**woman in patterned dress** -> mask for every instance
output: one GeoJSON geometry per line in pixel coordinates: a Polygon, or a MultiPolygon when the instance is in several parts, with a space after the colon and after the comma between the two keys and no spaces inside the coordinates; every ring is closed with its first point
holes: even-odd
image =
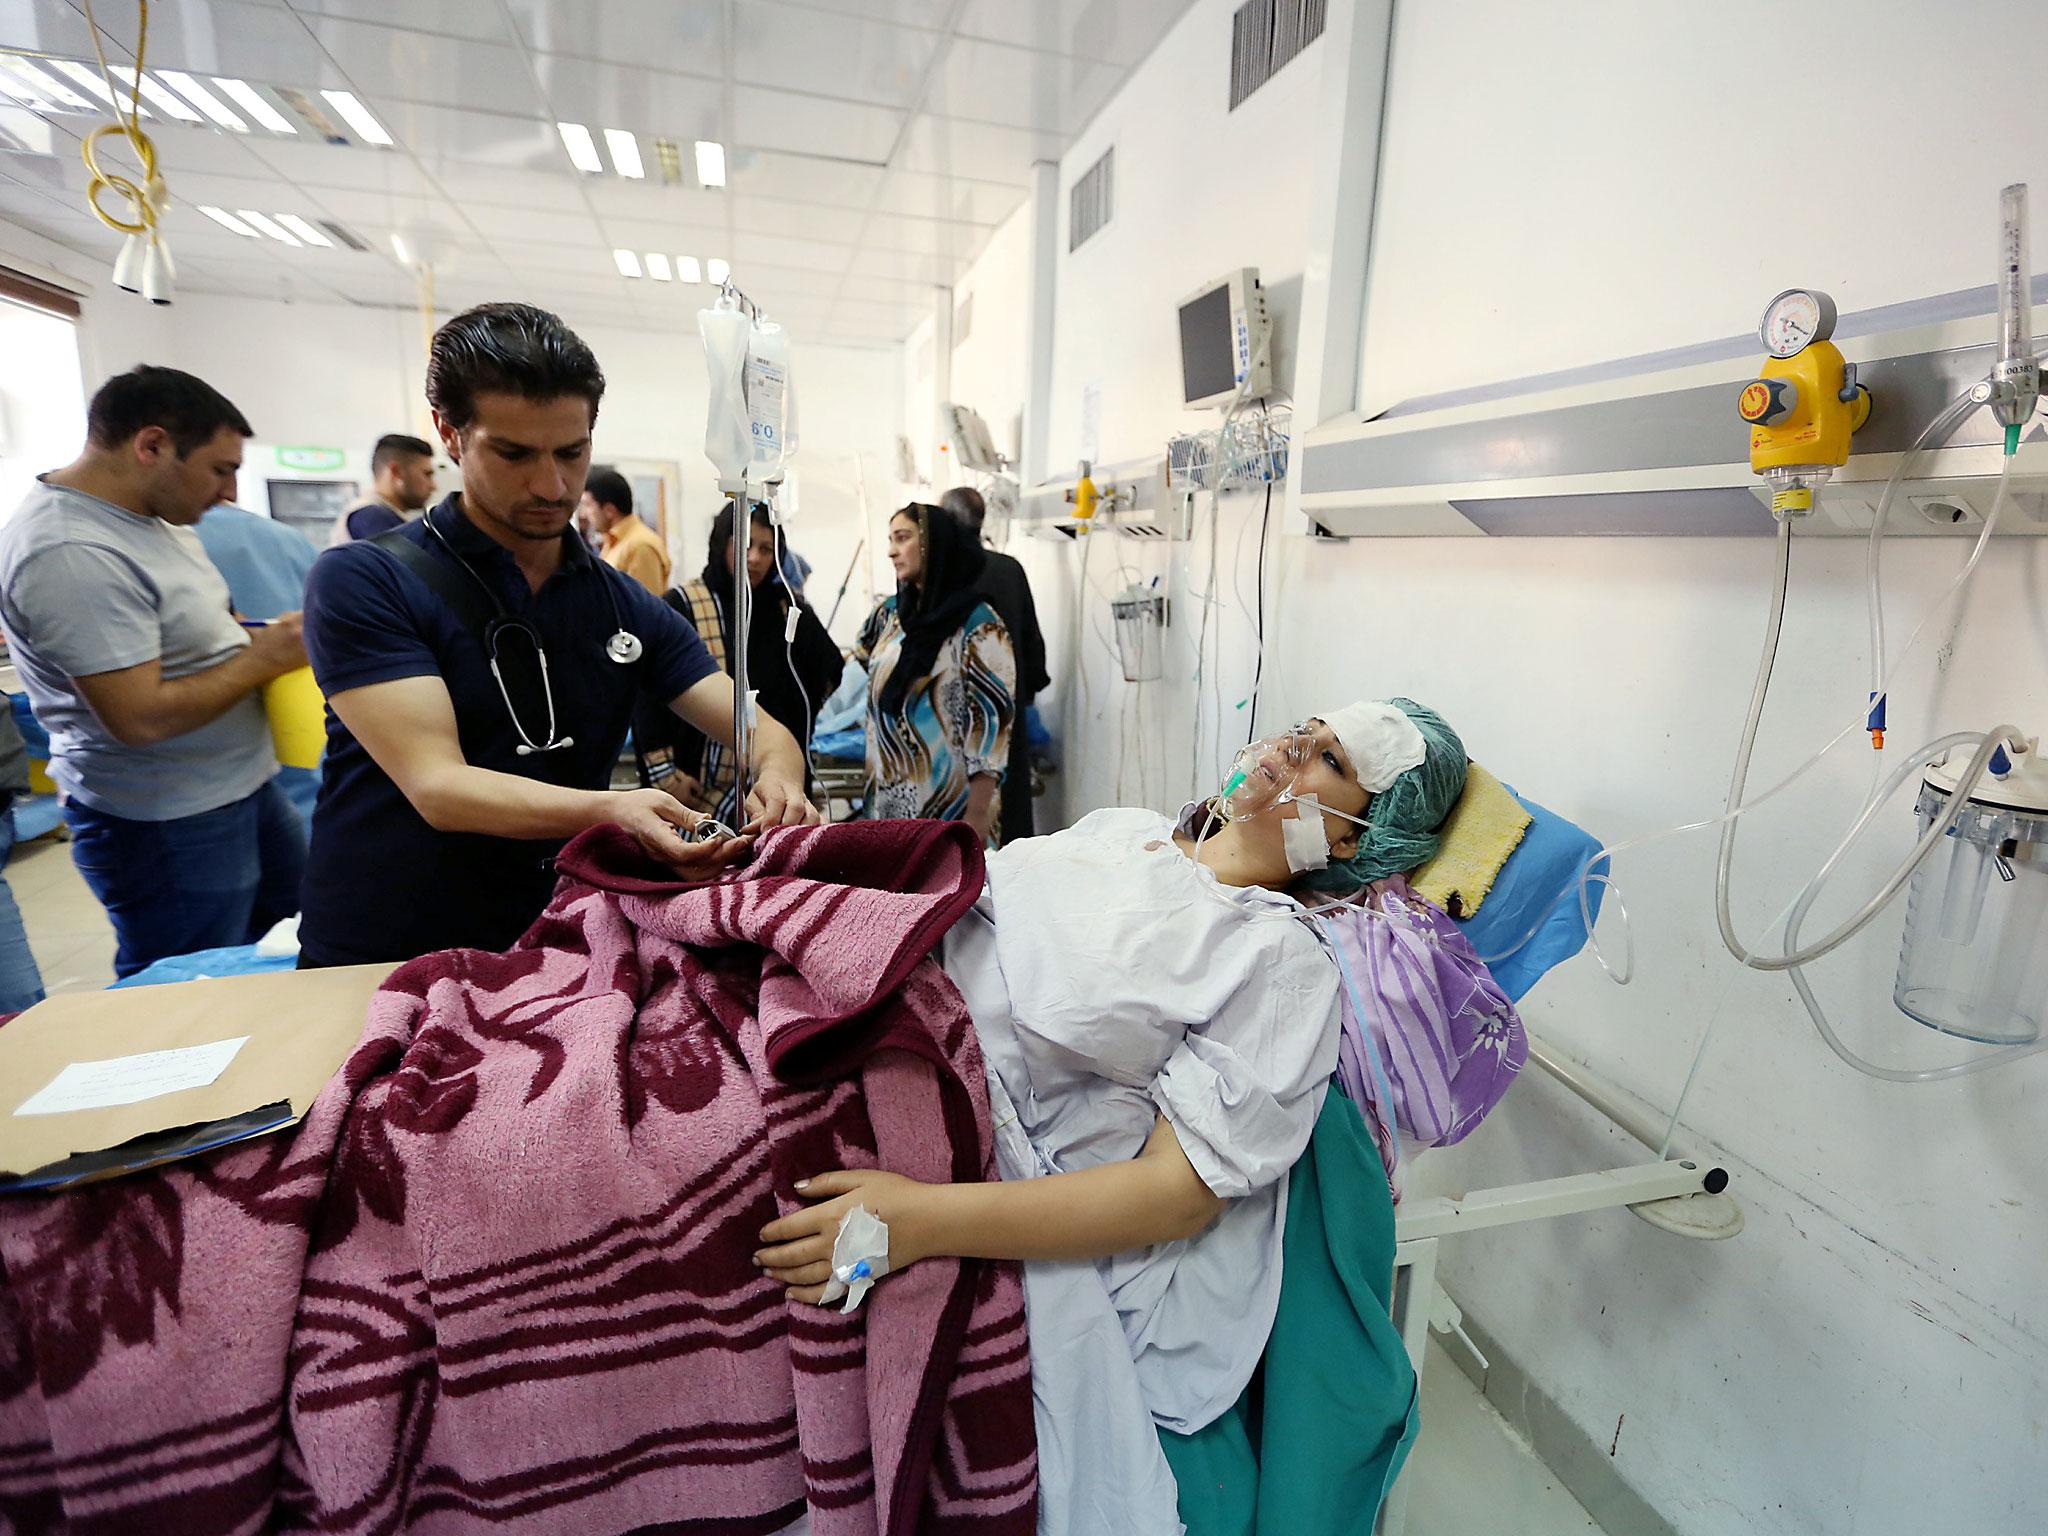
{"type": "Polygon", "coordinates": [[[898,582],[898,592],[880,603],[863,628],[855,653],[870,673],[867,743],[867,815],[881,819],[928,818],[967,821],[987,841],[993,841],[1011,732],[1016,725],[1014,653],[1009,633],[977,589],[985,557],[977,539],[940,507],[913,503],[891,516],[888,549],[898,582]]]}

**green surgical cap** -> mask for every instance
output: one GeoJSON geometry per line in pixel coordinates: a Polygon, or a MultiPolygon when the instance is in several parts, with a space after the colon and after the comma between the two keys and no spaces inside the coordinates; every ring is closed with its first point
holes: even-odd
{"type": "Polygon", "coordinates": [[[1459,736],[1438,714],[1406,698],[1387,701],[1407,715],[1422,734],[1427,752],[1423,762],[1401,774],[1388,789],[1373,798],[1365,814],[1368,825],[1361,833],[1359,849],[1349,860],[1332,859],[1325,869],[1307,872],[1302,878],[1311,889],[1340,895],[1376,881],[1417,868],[1436,855],[1440,845],[1439,829],[1463,793],[1469,761],[1459,736]]]}

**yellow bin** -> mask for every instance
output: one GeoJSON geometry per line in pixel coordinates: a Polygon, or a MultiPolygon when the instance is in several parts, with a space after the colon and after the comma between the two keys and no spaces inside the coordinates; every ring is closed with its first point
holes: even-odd
{"type": "Polygon", "coordinates": [[[324,700],[310,667],[300,667],[265,684],[263,696],[277,758],[282,766],[308,769],[317,768],[325,745],[324,700]]]}

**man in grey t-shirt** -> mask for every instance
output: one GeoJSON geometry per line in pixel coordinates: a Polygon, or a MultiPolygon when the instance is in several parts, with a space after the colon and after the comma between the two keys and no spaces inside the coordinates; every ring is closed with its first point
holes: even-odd
{"type": "Polygon", "coordinates": [[[108,912],[119,941],[115,970],[124,977],[165,956],[247,942],[296,908],[305,847],[304,825],[272,781],[277,771],[260,694],[263,684],[306,663],[295,612],[251,632],[236,620],[223,580],[190,529],[210,506],[233,497],[249,423],[233,405],[200,379],[173,369],[144,366],[108,381],[90,402],[86,448],[72,465],[42,476],[0,534],[0,620],[37,717],[52,736],[51,767],[73,835],[73,860],[108,912]]]}

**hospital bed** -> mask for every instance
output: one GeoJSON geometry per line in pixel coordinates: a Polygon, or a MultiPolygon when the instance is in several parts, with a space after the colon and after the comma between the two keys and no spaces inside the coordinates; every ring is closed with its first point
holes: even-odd
{"type": "MultiPolygon", "coordinates": [[[[1668,1233],[1696,1239],[1730,1238],[1741,1230],[1743,1213],[1727,1191],[1727,1171],[1675,1143],[1660,1160],[1655,1155],[1665,1136],[1649,1109],[1531,1033],[1528,1062],[1607,1117],[1645,1149],[1646,1160],[1531,1182],[1477,1189],[1455,1196],[1410,1197],[1395,1209],[1395,1282],[1391,1314],[1421,1385],[1431,1330],[1459,1336],[1484,1369],[1485,1358],[1464,1332],[1461,1310],[1436,1281],[1441,1246],[1471,1232],[1623,1207],[1668,1233]]],[[[1557,899],[1596,841],[1526,800],[1539,819],[1498,880],[1491,923],[1496,930],[1520,930],[1530,913],[1556,909],[1544,935],[1495,967],[1497,977],[1517,999],[1585,941],[1573,902],[1559,908],[1557,899]]],[[[165,960],[123,983],[130,986],[290,967],[290,958],[260,958],[251,946],[165,960]]],[[[843,803],[861,793],[864,764],[821,757],[814,763],[823,795],[843,803]]],[[[1387,1496],[1375,1528],[1380,1536],[1404,1536],[1410,1483],[1404,1473],[1387,1496]]],[[[1476,946],[1486,948],[1476,917],[1467,929],[1476,946]]]]}
{"type": "MultiPolygon", "coordinates": [[[[1727,1190],[1727,1170],[1675,1141],[1664,1153],[1665,1128],[1648,1108],[1530,1031],[1527,1062],[1598,1111],[1645,1150],[1645,1160],[1535,1181],[1470,1190],[1457,1196],[1411,1196],[1395,1208],[1396,1282],[1391,1311],[1420,1383],[1431,1330],[1457,1335],[1484,1370],[1486,1359],[1465,1333],[1460,1309],[1436,1281],[1441,1246],[1473,1231],[1546,1221],[1598,1210],[1625,1208],[1666,1233],[1697,1239],[1731,1238],[1742,1228],[1742,1212],[1727,1190]]],[[[1598,840],[1532,801],[1516,795],[1534,820],[1464,932],[1482,955],[1509,947],[1535,924],[1535,936],[1492,966],[1495,978],[1518,1003],[1549,970],[1585,946],[1586,932],[1574,893],[1580,872],[1599,849],[1598,840]]],[[[1376,1528],[1381,1536],[1404,1536],[1410,1483],[1404,1474],[1388,1494],[1376,1528]]]]}
{"type": "MultiPolygon", "coordinates": [[[[1664,1133],[1628,1095],[1531,1034],[1528,1061],[1598,1111],[1645,1148],[1653,1160],[1538,1181],[1405,1201],[1396,1211],[1396,1285],[1392,1312],[1420,1384],[1431,1330],[1458,1335],[1484,1369],[1486,1360],[1464,1331],[1461,1311],[1435,1281],[1440,1245],[1468,1232],[1623,1207],[1670,1234],[1697,1239],[1731,1238],[1742,1230],[1742,1211],[1728,1191],[1727,1170],[1674,1142],[1661,1160],[1654,1160],[1664,1133]]],[[[1404,1536],[1411,1483],[1404,1469],[1384,1503],[1376,1529],[1380,1536],[1404,1536]]]]}

